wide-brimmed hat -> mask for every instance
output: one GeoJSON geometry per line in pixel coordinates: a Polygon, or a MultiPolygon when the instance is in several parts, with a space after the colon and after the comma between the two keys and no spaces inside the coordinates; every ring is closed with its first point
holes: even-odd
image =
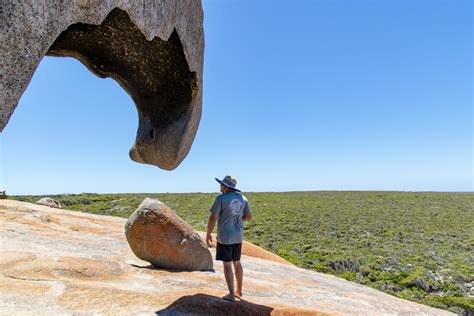
{"type": "Polygon", "coordinates": [[[228,175],[222,180],[221,180],[217,178],[214,179],[221,184],[222,184],[238,192],[242,192],[236,188],[237,180],[228,175]]]}

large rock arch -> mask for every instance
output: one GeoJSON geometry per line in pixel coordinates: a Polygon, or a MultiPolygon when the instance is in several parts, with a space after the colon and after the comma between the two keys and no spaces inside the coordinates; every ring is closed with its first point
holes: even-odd
{"type": "Polygon", "coordinates": [[[6,0],[1,3],[0,65],[2,70],[0,80],[2,100],[0,112],[0,132],[6,126],[42,58],[46,55],[75,57],[97,76],[114,78],[129,94],[137,106],[139,125],[135,142],[130,150],[130,156],[134,161],[155,165],[168,170],[174,169],[186,156],[192,144],[201,116],[202,92],[202,77],[204,42],[202,6],[200,0],[115,0],[101,1],[79,0],[68,1],[54,0],[45,2],[33,0],[24,1],[6,0]]]}

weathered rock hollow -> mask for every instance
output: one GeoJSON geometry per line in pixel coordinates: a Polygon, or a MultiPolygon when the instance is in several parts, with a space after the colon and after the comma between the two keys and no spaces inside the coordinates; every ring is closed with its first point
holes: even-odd
{"type": "Polygon", "coordinates": [[[137,107],[139,122],[136,139],[130,150],[130,156],[134,161],[155,165],[168,170],[174,169],[186,156],[192,144],[201,116],[202,88],[202,71],[204,40],[202,24],[203,15],[200,1],[162,1],[158,0],[138,1],[74,1],[70,2],[52,1],[47,4],[31,0],[22,2],[6,1],[1,4],[2,23],[1,48],[2,53],[1,64],[4,73],[1,77],[1,88],[4,101],[0,113],[0,131],[5,127],[41,59],[46,55],[75,57],[97,76],[114,78],[129,94],[137,107]]]}

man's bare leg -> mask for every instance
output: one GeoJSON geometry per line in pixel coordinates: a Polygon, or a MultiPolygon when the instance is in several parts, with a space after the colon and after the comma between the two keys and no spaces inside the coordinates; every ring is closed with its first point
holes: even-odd
{"type": "Polygon", "coordinates": [[[224,273],[225,277],[229,292],[229,296],[230,298],[235,300],[234,287],[234,278],[232,266],[232,262],[223,262],[224,266],[224,273]]]}
{"type": "Polygon", "coordinates": [[[235,275],[237,282],[237,290],[236,292],[237,296],[241,297],[242,296],[242,292],[243,274],[243,269],[240,260],[238,261],[233,261],[233,265],[235,270],[235,275]]]}

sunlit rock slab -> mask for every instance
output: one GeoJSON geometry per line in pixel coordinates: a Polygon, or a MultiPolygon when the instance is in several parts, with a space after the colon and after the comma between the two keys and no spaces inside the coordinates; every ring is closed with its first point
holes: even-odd
{"type": "MultiPolygon", "coordinates": [[[[129,247],[124,234],[125,219],[70,211],[10,200],[1,200],[0,205],[0,239],[1,243],[0,264],[0,311],[1,315],[24,314],[93,314],[128,315],[132,314],[149,315],[192,315],[215,314],[266,315],[452,315],[451,313],[393,297],[373,289],[332,276],[310,271],[286,264],[244,255],[242,259],[244,270],[244,301],[233,303],[220,299],[227,292],[221,263],[214,261],[215,272],[181,272],[154,269],[149,264],[135,257],[129,247]]],[[[213,247],[210,252],[215,255],[213,247]]]]}

